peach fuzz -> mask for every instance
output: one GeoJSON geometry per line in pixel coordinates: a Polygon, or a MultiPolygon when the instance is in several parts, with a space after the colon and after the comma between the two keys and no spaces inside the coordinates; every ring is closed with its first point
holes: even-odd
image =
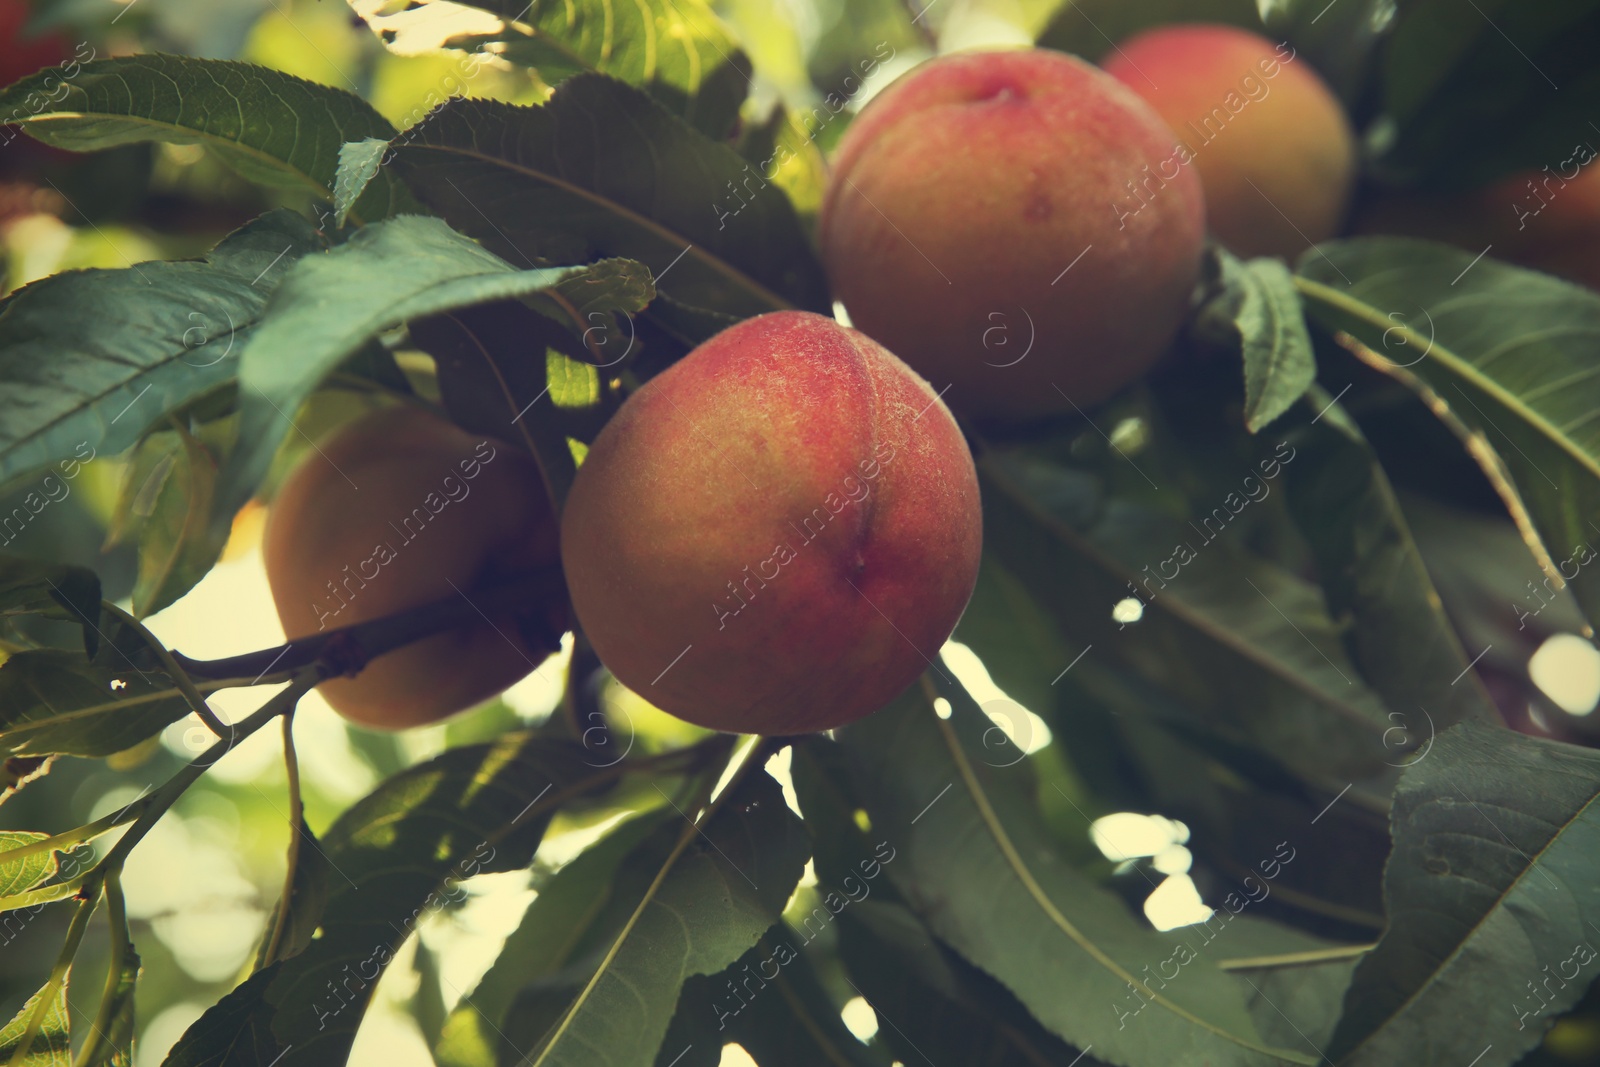
{"type": "Polygon", "coordinates": [[[1159,27],[1125,40],[1102,61],[1105,69],[1147,100],[1168,123],[1181,146],[1177,160],[1198,170],[1205,192],[1208,228],[1219,241],[1241,256],[1293,256],[1310,245],[1333,236],[1339,229],[1357,170],[1356,140],[1339,101],[1305,60],[1298,58],[1293,48],[1229,26],[1188,24],[1159,27]]]}
{"type": "MultiPolygon", "coordinates": [[[[287,637],[293,640],[471,592],[482,583],[513,579],[558,563],[558,528],[536,465],[528,455],[503,442],[472,435],[421,408],[394,407],[359,418],[337,430],[289,474],[270,507],[263,546],[269,584],[287,637]]],[[[518,612],[500,611],[480,622],[442,633],[375,657],[354,676],[326,680],[318,690],[345,717],[364,726],[397,729],[430,723],[487,699],[527,675],[549,652],[524,638],[518,612]]],[[[565,605],[528,605],[528,611],[564,617],[565,605]]]]}
{"type": "Polygon", "coordinates": [[[713,337],[633,394],[599,435],[578,471],[562,519],[562,555],[576,616],[598,654],[616,678],[653,704],[688,721],[719,730],[780,735],[828,729],[859,718],[888,703],[926,670],[953,629],[975,585],[981,542],[978,488],[971,455],[958,427],[931,387],[896,357],[862,334],[811,312],[776,312],[745,321],[713,337]]]}
{"type": "Polygon", "coordinates": [[[1153,366],[1181,325],[1195,281],[1203,242],[1203,205],[1199,179],[1186,167],[1160,178],[1151,169],[1173,152],[1172,134],[1135,93],[1092,66],[1060,53],[1034,49],[950,55],[932,60],[903,75],[866,106],[841,140],[819,219],[820,246],[830,281],[856,327],[899,355],[946,394],[952,408],[975,416],[1015,420],[1061,412],[1100,401],[1153,366]]]}

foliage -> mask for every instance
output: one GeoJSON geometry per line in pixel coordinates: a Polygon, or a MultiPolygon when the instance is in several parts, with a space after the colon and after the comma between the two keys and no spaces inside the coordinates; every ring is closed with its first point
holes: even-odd
{"type": "MultiPolygon", "coordinates": [[[[1600,758],[1524,677],[1534,636],[1591,631],[1600,610],[1600,376],[1593,367],[1600,295],[1542,274],[1426,242],[1370,236],[1321,243],[1292,266],[1211,250],[1190,318],[1163,367],[1093,411],[1025,428],[968,427],[984,498],[985,552],[979,588],[955,635],[989,670],[978,678],[954,647],[891,706],[830,736],[737,739],[629,717],[580,635],[555,713],[530,723],[500,704],[441,730],[443,752],[353,733],[377,780],[356,799],[300,779],[294,706],[323,677],[469,618],[442,605],[226,660],[194,660],[167,649],[142,622],[201,584],[287,463],[332,424],[399,394],[533,453],[558,505],[593,437],[631,392],[720,328],[767,310],[833,306],[811,235],[823,155],[843,126],[818,103],[848,95],[862,56],[917,53],[964,24],[931,4],[849,3],[838,21],[750,40],[772,7],[672,0],[469,1],[474,29],[450,37],[451,60],[513,80],[539,103],[508,102],[477,86],[394,124],[367,99],[405,57],[391,28],[446,6],[351,4],[379,30],[342,88],[237,59],[89,52],[0,90],[2,126],[105,169],[186,167],[229,208],[151,260],[56,271],[0,298],[0,761],[0,950],[26,962],[0,972],[17,1012],[0,1030],[0,1064],[129,1064],[148,989],[211,1003],[166,1056],[170,1067],[346,1063],[379,987],[415,978],[418,1028],[447,1067],[714,1065],[735,1041],[762,1067],[911,1064],[1508,1064],[1551,1053],[1595,1021],[1600,758]],[[283,725],[287,797],[252,784],[290,837],[281,889],[246,971],[204,991],[159,985],[173,964],[121,887],[125,862],[224,757],[270,723],[283,725]],[[416,931],[462,906],[483,875],[536,890],[493,963],[461,991],[416,931]],[[131,791],[119,811],[24,806],[61,779],[104,771],[131,791]],[[1168,848],[1123,851],[1100,819],[1120,809],[1167,816],[1168,848]],[[1191,884],[1209,907],[1158,931],[1140,905],[1191,884]],[[231,723],[212,705],[255,686],[280,687],[231,723]],[[180,761],[162,743],[178,722],[198,739],[180,761]],[[50,940],[48,958],[11,943],[50,940]]],[[[1022,4],[1041,43],[1095,57],[1160,22],[1216,19],[1286,37],[1330,79],[1365,137],[1367,182],[1475,187],[1571,146],[1600,97],[1593,47],[1600,0],[1550,4],[1273,0],[1022,4]]],[[[124,23],[157,44],[176,34],[143,1],[124,23]]]]}

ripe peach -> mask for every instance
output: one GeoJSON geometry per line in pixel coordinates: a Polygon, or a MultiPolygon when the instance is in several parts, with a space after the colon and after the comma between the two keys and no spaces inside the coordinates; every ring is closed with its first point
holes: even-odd
{"type": "Polygon", "coordinates": [[[600,434],[579,470],[562,518],[562,555],[575,613],[600,657],[617,678],[653,704],[688,721],[727,731],[785,734],[827,729],[859,718],[886,704],[925,670],[955,625],[974,587],[982,537],[978,492],[971,455],[950,414],[926,382],[874,341],[819,314],[782,311],[747,320],[713,337],[632,395],[600,434]]]}
{"type": "MultiPolygon", "coordinates": [[[[557,525],[533,459],[505,443],[471,435],[432,413],[399,406],[370,414],[343,426],[289,474],[271,506],[263,543],[269,585],[287,636],[293,640],[468,592],[485,581],[508,580],[558,563],[557,525]]],[[[369,727],[402,728],[429,723],[485,700],[530,672],[549,650],[534,647],[518,624],[520,612],[489,612],[483,622],[438,634],[376,657],[353,677],[330,679],[318,687],[330,704],[345,717],[369,727]]]]}
{"type": "Polygon", "coordinates": [[[1131,37],[1105,59],[1104,68],[1146,99],[1171,127],[1204,184],[1208,228],[1223,244],[1242,256],[1291,256],[1338,232],[1356,173],[1356,140],[1339,101],[1305,60],[1297,59],[1293,48],[1226,25],[1186,24],[1162,26],[1131,37]]]}
{"type": "Polygon", "coordinates": [[[977,416],[1027,417],[1065,411],[1103,399],[1147,370],[1172,339],[1186,313],[1204,239],[1201,184],[1188,167],[1155,171],[1173,152],[1172,136],[1154,112],[1118,81],[1075,58],[1043,49],[959,54],[931,60],[901,77],[867,105],[841,140],[820,215],[820,244],[830,282],[857,327],[895,352],[948,393],[952,407],[977,416]]]}

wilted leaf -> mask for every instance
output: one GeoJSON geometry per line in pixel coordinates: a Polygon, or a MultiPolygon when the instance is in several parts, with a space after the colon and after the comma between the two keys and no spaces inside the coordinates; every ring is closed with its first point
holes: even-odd
{"type": "Polygon", "coordinates": [[[1546,1022],[1574,1005],[1599,972],[1600,920],[1600,753],[1469,722],[1442,733],[1429,754],[1407,769],[1397,789],[1392,815],[1394,848],[1384,876],[1388,927],[1375,950],[1358,965],[1328,1055],[1352,1065],[1479,1060],[1479,1067],[1508,1066],[1539,1042],[1546,1022]]]}
{"type": "Polygon", "coordinates": [[[295,261],[321,244],[310,224],[295,213],[279,210],[267,214],[228,236],[201,261],[153,262],[116,270],[93,269],[56,275],[25,287],[0,302],[0,455],[0,483],[68,456],[72,463],[130,448],[159,417],[233,380],[237,358],[255,329],[269,296],[295,261]]]}

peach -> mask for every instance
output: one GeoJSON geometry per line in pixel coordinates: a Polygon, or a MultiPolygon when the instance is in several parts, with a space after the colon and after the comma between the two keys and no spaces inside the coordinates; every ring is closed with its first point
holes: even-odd
{"type": "Polygon", "coordinates": [[[656,706],[693,723],[721,730],[781,735],[826,729],[860,718],[890,701],[928,667],[951,632],[974,587],[982,537],[978,492],[971,454],[951,415],[926,382],[874,341],[821,315],[780,311],[744,321],[713,337],[630,396],[586,454],[568,498],[562,520],[562,556],[574,610],[593,647],[617,679],[656,706]]]}
{"type": "Polygon", "coordinates": [[[1186,24],[1164,26],[1138,34],[1122,43],[1103,62],[1104,68],[1146,99],[1170,126],[1203,182],[1209,230],[1222,243],[1241,256],[1291,256],[1339,231],[1358,165],[1355,138],[1341,104],[1318,75],[1288,44],[1278,45],[1246,31],[1223,25],[1186,24]]]}
{"type": "Polygon", "coordinates": [[[820,245],[828,277],[855,326],[899,355],[947,394],[951,407],[975,416],[1019,419],[1061,412],[1102,400],[1153,366],[1185,318],[1204,239],[1200,182],[1187,167],[1157,168],[1173,154],[1173,138],[1157,114],[1118,81],[1075,58],[1041,49],[951,55],[926,62],[895,81],[865,107],[841,140],[820,214],[820,245]]]}
{"type": "MultiPolygon", "coordinates": [[[[534,460],[505,443],[473,435],[422,409],[396,406],[351,421],[309,454],[286,478],[270,508],[263,546],[269,584],[286,634],[291,640],[351,625],[454,596],[467,595],[486,581],[509,580],[559,563],[558,528],[534,460]]],[[[372,658],[355,676],[327,680],[318,688],[332,706],[351,721],[370,727],[403,728],[432,722],[487,699],[532,671],[548,652],[526,637],[519,622],[525,611],[565,611],[548,605],[529,605],[522,612],[490,611],[483,621],[438,634],[372,658]]]]}

